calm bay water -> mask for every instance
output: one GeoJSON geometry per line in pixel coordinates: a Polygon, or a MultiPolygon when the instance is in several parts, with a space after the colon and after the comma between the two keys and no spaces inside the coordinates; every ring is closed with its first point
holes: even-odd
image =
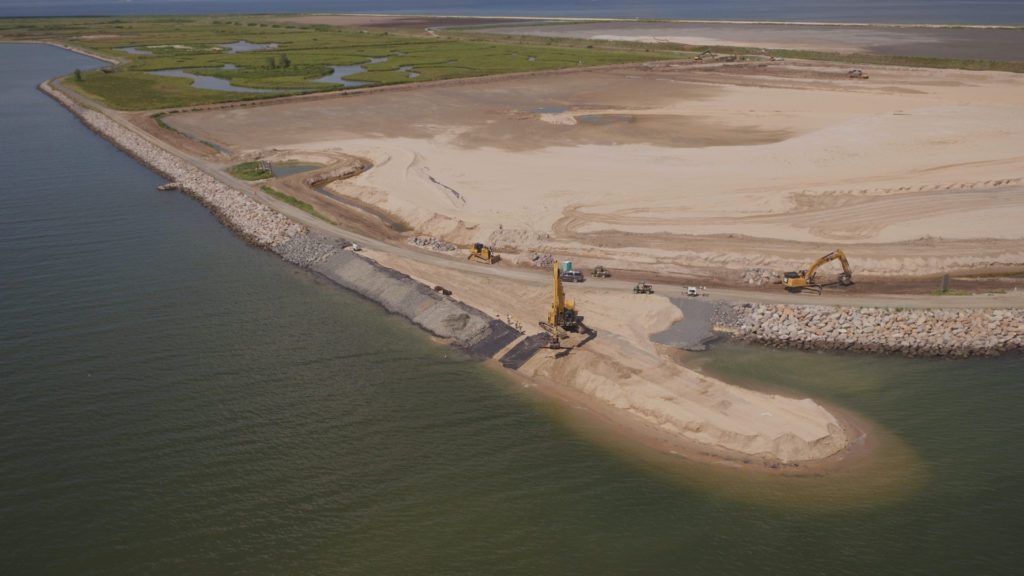
{"type": "Polygon", "coordinates": [[[1024,359],[934,361],[795,353],[726,345],[696,360],[701,369],[748,385],[813,395],[869,421],[879,439],[874,464],[821,480],[766,478],[705,465],[688,465],[638,453],[453,351],[433,344],[407,323],[239,241],[196,203],[181,194],[154,191],[160,179],[98,138],[34,87],[39,81],[89,64],[85,58],[49,47],[0,45],[0,141],[0,551],[0,574],[833,574],[1018,574],[1024,520],[1024,359]]]}
{"type": "Polygon", "coordinates": [[[1024,4],[1018,0],[657,0],[630,2],[606,0],[429,0],[200,0],[10,0],[0,0],[0,16],[126,15],[315,12],[416,14],[498,16],[544,16],[734,20],[738,19],[801,21],[975,24],[1024,24],[1024,4]]]}

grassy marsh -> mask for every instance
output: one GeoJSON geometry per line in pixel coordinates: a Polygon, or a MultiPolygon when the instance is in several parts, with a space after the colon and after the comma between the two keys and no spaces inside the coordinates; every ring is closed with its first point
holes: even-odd
{"type": "Polygon", "coordinates": [[[81,82],[69,77],[66,83],[116,109],[145,110],[274,97],[286,94],[342,90],[342,86],[315,81],[329,74],[332,66],[362,65],[366,70],[347,79],[380,85],[646,61],[681,57],[679,52],[622,46],[593,48],[538,43],[524,44],[477,37],[432,37],[405,31],[374,30],[282,23],[269,16],[229,16],[0,19],[0,40],[50,40],[77,46],[120,61],[113,67],[83,73],[81,82]],[[147,72],[182,68],[192,73],[225,79],[235,86],[279,91],[272,93],[238,93],[193,88],[188,79],[156,76],[147,72]],[[221,45],[243,40],[255,44],[275,44],[271,49],[234,53],[221,45]],[[133,48],[150,54],[128,53],[124,48],[133,48]]]}

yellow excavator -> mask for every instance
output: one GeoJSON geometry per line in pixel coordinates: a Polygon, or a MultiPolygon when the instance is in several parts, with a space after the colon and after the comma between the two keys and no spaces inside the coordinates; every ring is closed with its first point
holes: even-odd
{"type": "Polygon", "coordinates": [[[561,277],[560,263],[556,261],[553,265],[553,298],[546,322],[539,323],[551,337],[549,348],[561,348],[560,341],[567,337],[568,332],[580,333],[588,331],[583,324],[583,317],[578,314],[573,300],[566,299],[563,288],[561,277]]]}
{"type": "Polygon", "coordinates": [[[479,261],[489,264],[493,264],[498,262],[500,258],[497,254],[492,251],[491,247],[485,245],[481,243],[475,243],[470,252],[467,260],[474,261],[479,261]]]}
{"type": "Polygon", "coordinates": [[[839,248],[814,261],[808,269],[797,272],[785,272],[782,283],[787,291],[798,292],[807,289],[816,290],[819,295],[822,290],[822,285],[816,282],[816,273],[821,266],[835,260],[840,260],[843,270],[838,276],[838,283],[843,286],[848,286],[852,284],[852,271],[844,252],[839,248]]]}

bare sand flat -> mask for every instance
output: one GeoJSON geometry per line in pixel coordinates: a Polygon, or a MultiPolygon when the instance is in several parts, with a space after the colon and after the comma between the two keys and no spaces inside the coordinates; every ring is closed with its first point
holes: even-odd
{"type": "Polygon", "coordinates": [[[168,119],[176,128],[249,157],[281,149],[299,154],[326,151],[364,157],[374,165],[359,177],[330,185],[332,191],[391,212],[419,232],[461,243],[488,241],[511,253],[548,252],[629,269],[679,273],[801,266],[819,252],[843,245],[861,274],[920,275],[952,270],[1024,266],[1024,78],[1011,74],[876,67],[868,80],[849,79],[845,66],[784,62],[722,65],[667,64],[440,85],[316,101],[178,114],[168,119]]]}
{"type": "Polygon", "coordinates": [[[733,46],[775,49],[787,48],[848,53],[862,52],[876,54],[946,58],[1024,61],[1024,28],[941,27],[937,26],[854,26],[791,24],[755,24],[675,22],[594,22],[574,24],[548,24],[533,26],[497,26],[480,30],[489,33],[502,34],[648,42],[669,42],[700,46],[733,46]]]}

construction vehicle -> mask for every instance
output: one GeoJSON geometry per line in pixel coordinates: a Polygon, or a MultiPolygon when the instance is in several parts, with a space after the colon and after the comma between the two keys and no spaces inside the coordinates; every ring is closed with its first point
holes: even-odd
{"type": "Polygon", "coordinates": [[[603,266],[600,265],[595,267],[592,271],[591,276],[599,278],[607,278],[611,276],[611,273],[603,266]]]}
{"type": "Polygon", "coordinates": [[[560,269],[560,277],[562,282],[584,282],[586,277],[578,270],[574,270],[572,262],[567,260],[567,261],[562,262],[560,269]]]}
{"type": "Polygon", "coordinates": [[[822,290],[822,285],[816,281],[816,275],[819,268],[823,265],[835,260],[840,260],[843,270],[837,277],[838,283],[843,286],[852,285],[852,271],[844,252],[839,248],[814,261],[807,270],[801,270],[797,272],[784,272],[782,283],[786,290],[794,292],[805,290],[816,290],[819,295],[822,290]]]}
{"type": "Polygon", "coordinates": [[[475,243],[470,252],[468,260],[473,261],[477,261],[489,264],[493,264],[498,262],[500,258],[491,248],[481,243],[475,243]]]}
{"type": "Polygon", "coordinates": [[[653,294],[654,292],[653,286],[645,281],[641,281],[634,286],[633,290],[634,294],[653,294]]]}
{"type": "Polygon", "coordinates": [[[715,55],[709,50],[705,50],[693,58],[694,61],[703,61],[707,57],[714,58],[715,55]]]}
{"type": "Polygon", "coordinates": [[[859,69],[850,69],[847,74],[849,78],[854,79],[868,79],[869,76],[859,69]]]}
{"type": "Polygon", "coordinates": [[[561,272],[561,280],[564,282],[584,282],[585,278],[583,274],[578,270],[569,270],[561,272]]]}
{"type": "Polygon", "coordinates": [[[553,298],[546,322],[540,322],[541,327],[550,335],[551,339],[547,347],[556,349],[561,347],[561,340],[567,338],[569,332],[580,333],[588,331],[583,324],[583,317],[578,314],[574,301],[565,298],[562,281],[562,271],[557,260],[553,265],[553,298]]]}
{"type": "Polygon", "coordinates": [[[697,287],[689,286],[686,291],[686,295],[692,297],[696,297],[701,296],[697,287]]]}

